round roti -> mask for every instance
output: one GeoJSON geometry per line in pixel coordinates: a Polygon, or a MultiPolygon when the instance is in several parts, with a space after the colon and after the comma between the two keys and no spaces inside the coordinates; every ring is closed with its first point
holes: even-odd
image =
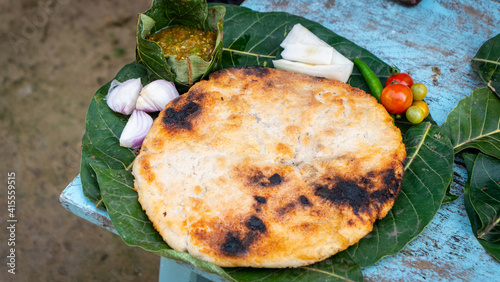
{"type": "Polygon", "coordinates": [[[172,101],[158,116],[148,134],[134,164],[133,172],[140,203],[155,227],[171,248],[224,267],[244,266],[257,267],[295,267],[323,260],[357,242],[372,230],[375,220],[383,218],[392,207],[401,187],[406,153],[400,130],[392,124],[392,118],[373,96],[341,82],[262,67],[227,68],[212,74],[208,80],[197,83],[185,94],[172,101]]]}

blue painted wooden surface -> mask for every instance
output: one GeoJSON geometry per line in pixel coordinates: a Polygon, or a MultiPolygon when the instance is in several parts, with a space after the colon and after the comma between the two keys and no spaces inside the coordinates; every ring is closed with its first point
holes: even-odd
{"type": "MultiPolygon", "coordinates": [[[[312,1],[304,0],[247,0],[242,5],[257,11],[282,11],[301,16],[320,23],[331,30],[373,53],[387,63],[397,65],[402,71],[410,73],[416,81],[427,85],[429,93],[426,99],[435,120],[440,124],[444,122],[448,114],[460,100],[471,93],[475,88],[483,86],[479,78],[471,69],[470,61],[484,41],[500,33],[500,2],[496,0],[424,0],[416,6],[408,7],[389,0],[375,0],[371,1],[345,0],[312,1]]],[[[463,167],[455,166],[456,175],[451,191],[461,196],[455,202],[443,205],[434,219],[419,237],[412,241],[398,254],[385,258],[376,264],[363,270],[366,281],[500,281],[500,263],[487,254],[473,236],[463,204],[463,189],[466,173],[463,167]]],[[[66,209],[96,224],[116,233],[106,213],[97,209],[82,195],[79,176],[61,193],[61,202],[66,209]]],[[[200,278],[191,275],[192,267],[162,258],[160,274],[161,281],[195,281],[200,278]],[[172,273],[174,268],[180,271],[172,273]],[[185,277],[181,280],[175,278],[185,277]]]]}
{"type": "Polygon", "coordinates": [[[83,218],[112,232],[118,234],[113,225],[111,221],[107,212],[96,208],[95,205],[86,198],[83,193],[80,177],[79,174],[66,188],[60,195],[60,200],[63,207],[74,214],[83,218]]]}

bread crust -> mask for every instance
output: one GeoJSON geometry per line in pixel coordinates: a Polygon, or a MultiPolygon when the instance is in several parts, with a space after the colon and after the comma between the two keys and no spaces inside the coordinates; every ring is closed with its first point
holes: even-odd
{"type": "Polygon", "coordinates": [[[255,267],[297,267],[323,260],[357,242],[372,230],[375,220],[383,218],[392,207],[401,189],[406,153],[399,129],[392,124],[392,119],[383,107],[371,95],[341,82],[262,67],[227,68],[212,74],[208,80],[198,82],[185,94],[172,101],[159,115],[148,134],[134,164],[133,172],[140,203],[155,227],[171,248],[224,267],[246,266],[255,267]]]}

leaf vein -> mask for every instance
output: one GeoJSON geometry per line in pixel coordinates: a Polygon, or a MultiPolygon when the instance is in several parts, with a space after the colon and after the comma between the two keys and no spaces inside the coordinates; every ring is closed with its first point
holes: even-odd
{"type": "Polygon", "coordinates": [[[415,146],[416,149],[413,156],[412,156],[408,159],[404,169],[406,170],[412,163],[416,155],[418,155],[418,151],[419,151],[425,139],[425,138],[429,131],[431,127],[431,124],[429,123],[425,125],[425,130],[423,134],[420,136],[423,136],[421,140],[417,146],[415,146]]]}

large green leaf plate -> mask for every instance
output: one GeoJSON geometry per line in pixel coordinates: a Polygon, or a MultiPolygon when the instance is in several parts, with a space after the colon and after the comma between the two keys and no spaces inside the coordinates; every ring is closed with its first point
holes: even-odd
{"type": "MultiPolygon", "coordinates": [[[[363,280],[361,268],[371,265],[384,257],[398,252],[424,229],[438,211],[453,174],[453,150],[449,139],[442,136],[437,125],[427,122],[406,130],[404,141],[407,147],[407,158],[402,191],[390,213],[383,220],[377,221],[372,232],[358,243],[347,250],[326,260],[307,267],[288,269],[221,268],[209,263],[198,260],[185,253],[177,252],[164,243],[137,202],[137,195],[133,189],[133,177],[127,169],[134,157],[133,151],[119,147],[118,137],[126,122],[126,118],[109,110],[104,100],[109,84],[98,90],[91,102],[87,116],[87,129],[83,142],[81,176],[85,194],[90,200],[100,204],[102,199],[116,229],[127,244],[137,246],[166,257],[190,263],[204,271],[217,274],[229,280],[242,281],[329,281],[346,280],[359,281],[363,280]]],[[[272,66],[271,60],[279,53],[278,46],[294,24],[300,23],[309,29],[349,58],[357,57],[363,60],[384,80],[388,77],[387,65],[368,51],[341,37],[317,23],[286,13],[259,13],[243,7],[226,5],[224,48],[220,68],[251,65],[272,66]]],[[[124,67],[116,76],[119,81],[141,76],[143,84],[155,79],[140,63],[133,63],[124,67]]],[[[349,81],[352,86],[368,90],[359,72],[355,70],[349,81]]]]}
{"type": "Polygon", "coordinates": [[[488,86],[500,97],[500,33],[494,37],[486,41],[480,48],[475,56],[472,60],[471,64],[473,69],[488,86]]]}
{"type": "Polygon", "coordinates": [[[455,153],[458,153],[466,149],[478,149],[483,153],[500,159],[500,100],[487,86],[474,90],[472,94],[463,99],[457,104],[456,108],[451,111],[442,127],[444,133],[448,135],[452,143],[455,153]]]}
{"type": "Polygon", "coordinates": [[[500,159],[493,158],[480,153],[476,154],[467,153],[463,155],[466,162],[469,177],[464,189],[464,202],[467,213],[471,223],[472,232],[478,241],[488,253],[500,261],[500,164],[500,159]]]}

